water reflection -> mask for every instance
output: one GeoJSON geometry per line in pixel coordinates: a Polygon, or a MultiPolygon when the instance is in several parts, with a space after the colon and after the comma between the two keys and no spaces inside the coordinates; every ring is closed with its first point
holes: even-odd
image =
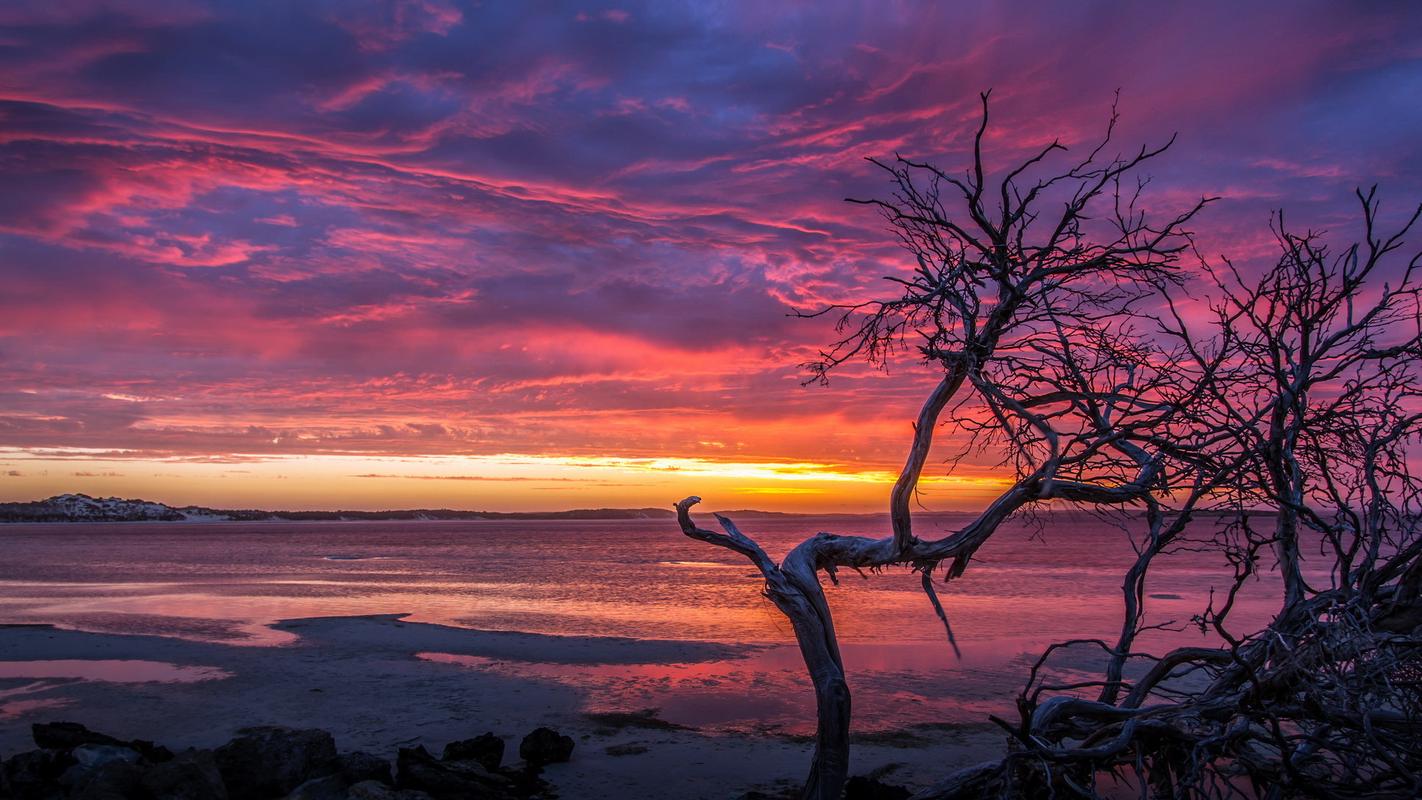
{"type": "MultiPolygon", "coordinates": [[[[495,521],[293,524],[4,526],[0,537],[8,556],[0,565],[0,618],[104,631],[156,633],[209,640],[277,644],[291,641],[266,629],[276,619],[409,612],[415,620],[495,630],[742,642],[786,642],[792,635],[783,618],[760,596],[761,580],[737,557],[681,537],[669,520],[577,522],[495,521]]],[[[984,548],[968,573],[941,591],[963,642],[1026,634],[1044,642],[1061,635],[1111,635],[1119,626],[1119,575],[1134,556],[1126,535],[1089,517],[1057,519],[1041,538],[1028,528],[1005,529],[984,548]]],[[[851,575],[828,592],[844,642],[938,641],[943,635],[912,574],[893,570],[864,582],[851,575]]],[[[1185,554],[1164,559],[1151,584],[1151,609],[1181,622],[1200,609],[1210,588],[1223,588],[1231,571],[1211,556],[1185,554]]],[[[888,532],[886,519],[772,518],[743,521],[772,553],[784,552],[807,533],[821,529],[876,535],[888,532]]],[[[1265,617],[1274,604],[1253,605],[1272,588],[1268,577],[1249,588],[1241,616],[1265,617]]],[[[951,529],[960,516],[925,516],[922,529],[951,529]]]]}
{"type": "MultiPolygon", "coordinates": [[[[436,652],[419,653],[422,660],[526,679],[546,680],[579,689],[586,699],[583,711],[591,715],[641,714],[665,724],[711,731],[727,731],[807,736],[815,729],[813,693],[797,648],[783,645],[760,648],[741,658],[697,663],[598,664],[561,665],[436,652]]],[[[1035,653],[1027,649],[1031,642],[1021,638],[984,641],[957,660],[946,643],[912,643],[892,645],[848,644],[842,649],[856,708],[855,725],[860,733],[938,726],[964,726],[979,723],[987,713],[1009,714],[1020,678],[1035,653]]],[[[1060,659],[1055,674],[1079,678],[1096,654],[1077,652],[1060,659]]]]}
{"type": "Polygon", "coordinates": [[[0,680],[25,679],[28,683],[0,689],[0,719],[20,717],[36,711],[64,707],[74,702],[72,697],[41,697],[57,687],[82,681],[134,684],[149,683],[191,683],[231,678],[231,673],[216,667],[184,665],[144,660],[107,659],[0,660],[0,680]]]}
{"type": "Polygon", "coordinates": [[[50,678],[127,683],[184,683],[231,678],[230,673],[216,667],[181,665],[157,661],[114,659],[58,659],[54,660],[30,660],[0,661],[0,679],[17,678],[39,679],[50,678]]]}
{"type": "MultiPolygon", "coordinates": [[[[543,634],[771,644],[748,658],[709,663],[564,668],[429,654],[473,669],[508,670],[586,688],[590,711],[658,708],[663,719],[694,726],[761,727],[801,732],[813,709],[789,625],[760,594],[763,582],[741,558],[682,537],[671,521],[509,521],[11,526],[0,527],[0,619],[105,632],[148,634],[258,646],[291,645],[299,634],[269,627],[279,619],[408,613],[410,621],[543,634]]],[[[847,573],[838,587],[827,587],[856,697],[856,719],[873,728],[877,706],[895,707],[894,723],[950,723],[1008,703],[1032,656],[1050,641],[1081,637],[1113,638],[1120,626],[1120,575],[1135,557],[1127,533],[1087,515],[1061,515],[1043,532],[1019,526],[1003,530],[987,544],[964,576],[940,590],[965,656],[957,662],[913,574],[892,570],[865,581],[847,573]]],[[[1225,588],[1232,571],[1212,554],[1184,553],[1162,559],[1150,583],[1148,623],[1176,622],[1179,630],[1153,630],[1138,642],[1141,649],[1211,642],[1184,624],[1204,606],[1211,588],[1225,588]]],[[[774,556],[816,530],[884,536],[889,523],[883,518],[788,518],[740,520],[774,556]]],[[[1235,615],[1240,630],[1259,625],[1276,607],[1277,579],[1266,574],[1246,588],[1235,615]]],[[[925,536],[952,530],[964,517],[931,514],[920,521],[925,536]]],[[[1063,669],[1087,669],[1098,655],[1078,657],[1063,669]]]]}

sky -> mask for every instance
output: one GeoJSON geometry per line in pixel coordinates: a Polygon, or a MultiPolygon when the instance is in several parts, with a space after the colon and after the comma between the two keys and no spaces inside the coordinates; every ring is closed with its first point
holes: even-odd
{"type": "MultiPolygon", "coordinates": [[[[1166,211],[1204,195],[1221,196],[1193,225],[1205,252],[1247,261],[1267,256],[1269,212],[1349,237],[1357,235],[1353,187],[1380,183],[1386,211],[1422,201],[1422,5],[1406,2],[558,3],[356,0],[242,2],[13,0],[0,4],[0,501],[77,491],[225,507],[554,509],[599,506],[662,506],[694,492],[716,508],[855,511],[882,509],[932,372],[906,356],[885,372],[851,367],[824,386],[804,386],[800,365],[833,337],[827,323],[788,317],[790,311],[883,292],[880,279],[913,266],[874,213],[843,198],[887,196],[888,185],[864,159],[901,153],[960,170],[977,121],[979,91],[993,89],[990,163],[1005,163],[1057,138],[1078,151],[1100,136],[1118,89],[1122,148],[1180,138],[1150,169],[1152,207],[1166,211]]],[[[993,454],[981,454],[953,470],[930,466],[923,503],[942,510],[978,508],[1003,482],[993,454]]]]}

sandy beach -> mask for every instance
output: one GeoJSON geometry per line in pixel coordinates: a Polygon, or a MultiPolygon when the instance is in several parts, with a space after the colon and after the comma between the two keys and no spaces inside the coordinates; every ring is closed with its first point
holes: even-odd
{"type": "MultiPolygon", "coordinates": [[[[751,656],[757,647],[678,641],[489,632],[403,621],[400,615],[291,619],[274,626],[297,637],[287,646],[257,647],[159,637],[89,633],[42,626],[0,626],[0,754],[30,749],[29,722],[69,719],[121,738],[146,738],[173,746],[214,747],[246,726],[271,724],[331,730],[340,749],[392,754],[396,748],[422,744],[437,752],[445,743],[491,731],[513,743],[535,726],[546,725],[573,736],[577,744],[572,762],[550,766],[544,775],[564,799],[651,796],[671,798],[735,797],[749,790],[774,790],[797,784],[811,747],[802,737],[705,732],[670,724],[652,713],[602,714],[587,711],[587,693],[563,681],[517,674],[519,665],[557,665],[572,674],[600,668],[703,663],[751,656]],[[465,659],[431,659],[431,652],[465,659]],[[30,662],[29,674],[15,662],[30,662]]],[[[853,773],[888,768],[897,783],[918,786],[954,767],[981,761],[1001,747],[1002,737],[985,726],[914,726],[898,732],[876,732],[854,749],[853,773]]],[[[788,700],[809,704],[809,693],[788,700]]]]}

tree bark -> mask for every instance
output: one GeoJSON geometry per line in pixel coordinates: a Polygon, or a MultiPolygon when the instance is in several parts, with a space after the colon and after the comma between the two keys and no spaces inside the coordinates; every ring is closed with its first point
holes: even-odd
{"type": "Polygon", "coordinates": [[[801,654],[814,686],[817,715],[816,747],[810,770],[801,793],[802,800],[839,800],[848,775],[851,699],[830,611],[818,578],[817,566],[820,562],[817,544],[826,540],[825,535],[814,537],[799,546],[778,567],[758,544],[742,533],[732,521],[719,515],[715,516],[725,532],[719,533],[697,527],[690,517],[689,508],[700,501],[700,497],[689,497],[676,504],[679,524],[686,536],[733,550],[745,556],[759,569],[766,581],[766,595],[791,622],[801,654]]]}

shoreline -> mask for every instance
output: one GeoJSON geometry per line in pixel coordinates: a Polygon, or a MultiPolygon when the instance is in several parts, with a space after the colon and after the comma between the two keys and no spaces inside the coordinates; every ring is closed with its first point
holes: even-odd
{"type": "MultiPolygon", "coordinates": [[[[171,747],[217,747],[241,728],[268,725],[329,730],[341,749],[385,753],[422,744],[435,753],[447,743],[491,732],[514,741],[533,727],[546,726],[573,736],[578,749],[570,763],[550,765],[543,776],[568,800],[632,793],[687,799],[753,790],[778,791],[799,781],[813,745],[800,735],[717,731],[667,722],[653,709],[631,707],[615,710],[590,708],[588,691],[516,668],[518,664],[617,671],[669,665],[694,665],[749,658],[761,645],[481,631],[408,621],[400,613],[284,620],[273,627],[297,636],[289,645],[253,647],[149,635],[88,633],[49,626],[0,626],[0,662],[138,662],[217,671],[153,681],[134,673],[126,680],[0,677],[0,710],[16,702],[50,701],[0,718],[0,756],[29,750],[28,724],[68,719],[120,738],[153,740],[171,747]],[[459,663],[421,657],[432,652],[496,661],[513,669],[473,669],[459,663]]],[[[1003,743],[1000,732],[971,724],[905,727],[856,735],[853,773],[885,771],[896,784],[924,785],[947,771],[997,755],[1003,743]]],[[[813,698],[805,691],[785,701],[812,707],[813,698]]]]}
{"type": "MultiPolygon", "coordinates": [[[[590,507],[520,511],[440,508],[382,509],[263,509],[217,508],[192,504],[180,506],[137,498],[95,497],[82,493],[68,493],[37,500],[0,501],[0,524],[31,524],[109,522],[297,522],[320,521],[349,522],[367,521],[400,522],[435,521],[555,521],[606,522],[648,520],[675,522],[673,506],[618,507],[590,507]]],[[[710,513],[757,519],[838,518],[848,520],[887,516],[887,510],[841,511],[779,511],[740,508],[736,509],[704,509],[710,513]]],[[[981,510],[946,509],[923,512],[928,515],[977,515],[981,510]]]]}
{"type": "MultiPolygon", "coordinates": [[[[168,519],[85,519],[33,521],[25,520],[0,519],[0,531],[7,527],[100,525],[107,526],[132,525],[192,525],[331,524],[365,524],[398,522],[404,524],[429,523],[468,523],[569,522],[580,523],[675,522],[674,518],[631,517],[619,518],[581,518],[548,516],[510,517],[430,518],[408,518],[402,517],[306,519],[274,517],[256,519],[200,518],[172,520],[168,519]]],[[[756,518],[758,514],[765,518],[808,519],[841,519],[849,520],[887,517],[886,513],[877,512],[858,514],[839,513],[809,514],[766,512],[751,513],[732,511],[715,513],[756,518]]],[[[962,515],[968,512],[936,512],[940,515],[962,515]]]]}

